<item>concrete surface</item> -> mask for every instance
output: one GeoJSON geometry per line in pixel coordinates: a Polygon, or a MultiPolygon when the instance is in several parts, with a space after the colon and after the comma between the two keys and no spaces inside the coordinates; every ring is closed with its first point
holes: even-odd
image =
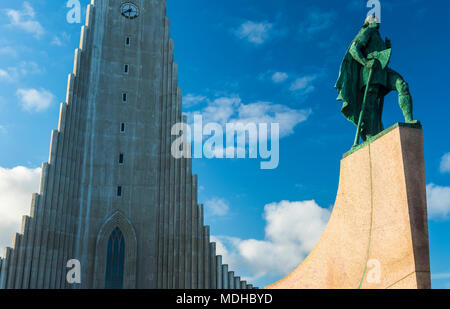
{"type": "Polygon", "coordinates": [[[426,195],[423,140],[421,127],[402,124],[396,124],[342,159],[339,186],[335,206],[329,222],[319,242],[302,264],[284,279],[267,287],[269,289],[384,289],[389,288],[418,289],[431,288],[426,195]]]}

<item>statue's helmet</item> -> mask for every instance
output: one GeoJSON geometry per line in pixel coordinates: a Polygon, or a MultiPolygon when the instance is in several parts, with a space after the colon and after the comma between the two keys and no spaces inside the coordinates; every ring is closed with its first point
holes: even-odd
{"type": "Polygon", "coordinates": [[[365,23],[363,24],[367,25],[376,24],[380,24],[380,20],[377,16],[373,15],[369,15],[365,20],[365,23]]]}

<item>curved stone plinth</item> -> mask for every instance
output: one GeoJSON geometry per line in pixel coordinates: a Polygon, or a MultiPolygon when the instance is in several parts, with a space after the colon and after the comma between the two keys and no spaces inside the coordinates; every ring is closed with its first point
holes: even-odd
{"type": "Polygon", "coordinates": [[[424,158],[422,129],[420,125],[397,124],[381,133],[373,139],[346,154],[341,162],[340,182],[335,205],[329,222],[319,242],[302,264],[284,279],[268,287],[268,289],[338,288],[349,289],[366,288],[370,289],[389,288],[431,288],[430,271],[424,158]]]}

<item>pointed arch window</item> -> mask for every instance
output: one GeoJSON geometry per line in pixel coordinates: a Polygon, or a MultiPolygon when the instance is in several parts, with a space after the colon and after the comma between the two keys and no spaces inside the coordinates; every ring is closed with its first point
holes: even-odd
{"type": "Polygon", "coordinates": [[[108,241],[107,253],[106,268],[105,289],[123,289],[124,265],[125,243],[123,234],[121,230],[117,227],[111,234],[108,241]]]}

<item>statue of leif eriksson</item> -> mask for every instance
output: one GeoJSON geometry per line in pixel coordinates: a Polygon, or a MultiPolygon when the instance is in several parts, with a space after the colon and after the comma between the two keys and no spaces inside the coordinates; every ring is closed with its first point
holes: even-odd
{"type": "Polygon", "coordinates": [[[379,19],[374,16],[368,16],[360,31],[352,42],[346,54],[342,63],[338,80],[335,86],[339,93],[338,100],[343,101],[342,112],[346,118],[358,127],[354,145],[358,145],[360,136],[364,142],[384,130],[382,122],[382,114],[384,102],[384,98],[389,92],[394,90],[398,92],[399,104],[407,123],[418,123],[413,117],[412,99],[408,85],[401,75],[387,66],[391,55],[391,43],[389,39],[383,40],[379,32],[380,24],[379,19]]]}

